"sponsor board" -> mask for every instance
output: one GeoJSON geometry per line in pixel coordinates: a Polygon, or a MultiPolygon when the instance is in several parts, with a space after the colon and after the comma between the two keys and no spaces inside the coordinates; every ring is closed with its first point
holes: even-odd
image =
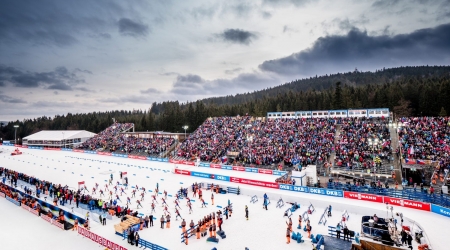
{"type": "Polygon", "coordinates": [[[273,170],[272,174],[275,175],[281,176],[287,173],[285,172],[287,171],[283,171],[273,170]]]}
{"type": "Polygon", "coordinates": [[[431,204],[431,212],[448,217],[450,217],[450,210],[449,208],[445,208],[437,205],[431,204]]]}
{"type": "Polygon", "coordinates": [[[169,161],[170,163],[179,164],[181,163],[181,161],[170,159],[169,161]]]}
{"type": "Polygon", "coordinates": [[[79,234],[87,238],[88,238],[104,247],[105,247],[111,250],[127,250],[127,249],[113,242],[109,241],[109,240],[98,235],[80,226],[78,228],[78,234],[79,234]]]}
{"type": "Polygon", "coordinates": [[[361,200],[374,202],[383,203],[383,196],[381,196],[370,194],[361,193],[344,191],[344,198],[355,199],[361,200]]]}
{"type": "Polygon", "coordinates": [[[59,148],[44,148],[44,150],[49,150],[56,151],[60,151],[63,149],[59,148]]]}
{"type": "Polygon", "coordinates": [[[162,158],[162,160],[161,158],[162,162],[169,162],[169,159],[167,158],[162,158]]]}
{"type": "Polygon", "coordinates": [[[256,168],[245,167],[245,172],[247,172],[258,173],[258,169],[256,168]]]}
{"type": "Polygon", "coordinates": [[[183,170],[179,169],[175,169],[175,174],[187,175],[191,175],[191,171],[183,170]]]}
{"type": "Polygon", "coordinates": [[[207,178],[209,179],[213,178],[211,176],[211,174],[203,173],[199,172],[191,171],[191,176],[203,178],[207,178]]]}
{"type": "Polygon", "coordinates": [[[112,156],[112,153],[108,152],[97,152],[98,155],[108,156],[112,156]]]}
{"type": "Polygon", "coordinates": [[[221,169],[228,170],[233,170],[233,167],[230,165],[223,165],[222,164],[221,169]]]}
{"type": "Polygon", "coordinates": [[[84,150],[75,149],[72,150],[73,152],[84,153],[84,150]]]}
{"type": "Polygon", "coordinates": [[[386,197],[384,197],[384,203],[388,203],[388,204],[400,206],[410,208],[427,211],[430,211],[431,209],[430,205],[431,204],[417,201],[406,200],[398,198],[386,197]]]}
{"type": "Polygon", "coordinates": [[[212,168],[221,169],[221,165],[219,164],[210,164],[210,168],[212,168]]]}
{"type": "Polygon", "coordinates": [[[233,165],[232,170],[237,171],[246,171],[245,167],[239,166],[234,166],[233,165]]]}
{"type": "Polygon", "coordinates": [[[147,157],[143,156],[141,156],[129,155],[128,158],[135,159],[143,160],[147,160],[147,157]]]}
{"type": "Polygon", "coordinates": [[[251,185],[256,186],[270,188],[279,189],[279,187],[278,183],[267,182],[263,181],[254,180],[242,178],[230,177],[230,182],[238,183],[243,184],[251,185]]]}
{"type": "Polygon", "coordinates": [[[20,202],[17,201],[13,199],[8,196],[6,196],[6,199],[12,203],[18,206],[22,205],[20,203],[20,202]]]}
{"type": "Polygon", "coordinates": [[[0,197],[6,198],[4,197],[6,197],[5,193],[1,192],[0,193],[0,197]]]}
{"type": "Polygon", "coordinates": [[[218,175],[214,175],[214,177],[216,180],[225,181],[229,182],[230,181],[230,177],[228,176],[218,175]]]}
{"type": "Polygon", "coordinates": [[[343,191],[339,190],[331,190],[320,188],[309,188],[309,193],[316,194],[324,195],[329,196],[339,197],[343,197],[343,191]]]}
{"type": "Polygon", "coordinates": [[[309,193],[309,188],[307,187],[301,186],[297,186],[286,184],[279,184],[279,189],[284,190],[286,190],[298,192],[302,192],[309,193]]]}
{"type": "Polygon", "coordinates": [[[208,167],[209,169],[210,165],[209,163],[201,163],[200,162],[199,167],[208,167]]]}
{"type": "Polygon", "coordinates": [[[268,174],[272,175],[273,173],[273,171],[269,169],[258,169],[258,173],[264,174],[268,174]]]}
{"type": "Polygon", "coordinates": [[[185,166],[186,165],[194,166],[196,164],[194,162],[188,161],[184,161],[182,162],[185,166]]]}
{"type": "Polygon", "coordinates": [[[26,145],[22,145],[22,148],[28,148],[28,146],[26,145]]]}

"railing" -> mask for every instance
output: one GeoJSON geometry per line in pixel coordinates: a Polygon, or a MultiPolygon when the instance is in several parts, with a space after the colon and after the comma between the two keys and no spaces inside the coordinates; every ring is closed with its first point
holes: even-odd
{"type": "MultiPolygon", "coordinates": [[[[140,248],[143,247],[142,249],[159,250],[169,250],[166,248],[162,247],[158,245],[142,239],[141,237],[138,241],[138,243],[140,246],[140,248]]],[[[125,240],[127,239],[127,235],[124,231],[123,233],[116,232],[116,235],[120,236],[124,239],[121,240],[125,240]]]]}

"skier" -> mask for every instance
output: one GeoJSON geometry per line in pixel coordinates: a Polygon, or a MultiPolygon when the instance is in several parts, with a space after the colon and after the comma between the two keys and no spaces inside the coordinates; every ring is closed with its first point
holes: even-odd
{"type": "Polygon", "coordinates": [[[95,194],[96,194],[96,188],[94,186],[92,190],[92,195],[95,194]]]}
{"type": "Polygon", "coordinates": [[[248,208],[246,204],[245,209],[245,216],[248,221],[248,208]]]}
{"type": "Polygon", "coordinates": [[[127,206],[129,203],[131,206],[131,200],[128,196],[127,198],[127,204],[126,202],[127,206]]]}
{"type": "Polygon", "coordinates": [[[151,201],[154,202],[155,202],[159,204],[156,199],[156,196],[154,195],[152,195],[153,200],[151,201]]]}
{"type": "Polygon", "coordinates": [[[155,212],[155,205],[153,202],[151,205],[152,211],[151,209],[151,213],[155,212]]]}
{"type": "Polygon", "coordinates": [[[103,190],[100,189],[99,192],[100,190],[100,196],[104,196],[104,194],[103,190]]]}
{"type": "Polygon", "coordinates": [[[202,208],[207,206],[206,205],[206,204],[204,200],[202,198],[201,200],[202,204],[202,208]]]}
{"type": "Polygon", "coordinates": [[[189,207],[189,213],[190,215],[192,211],[193,212],[191,203],[189,201],[187,206],[189,207]]]}
{"type": "Polygon", "coordinates": [[[183,219],[180,214],[178,210],[179,209],[175,209],[176,217],[176,221],[179,216],[182,220],[183,219]]]}
{"type": "Polygon", "coordinates": [[[141,194],[141,201],[144,201],[144,197],[145,193],[143,191],[141,194]]]}
{"type": "Polygon", "coordinates": [[[168,205],[163,197],[162,199],[161,197],[162,202],[162,206],[166,205],[167,207],[168,205]]]}
{"type": "Polygon", "coordinates": [[[211,193],[211,197],[212,205],[214,205],[214,193],[211,193]]]}
{"type": "Polygon", "coordinates": [[[132,193],[132,198],[136,197],[135,196],[136,190],[133,190],[132,193]]]}
{"type": "Polygon", "coordinates": [[[142,209],[143,207],[140,202],[139,200],[135,201],[137,202],[137,210],[139,207],[139,205],[142,209]]]}

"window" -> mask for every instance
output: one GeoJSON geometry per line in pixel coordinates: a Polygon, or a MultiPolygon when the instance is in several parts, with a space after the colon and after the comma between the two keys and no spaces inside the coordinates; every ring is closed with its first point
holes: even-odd
{"type": "Polygon", "coordinates": [[[349,115],[353,115],[355,113],[353,111],[349,111],[349,115]]]}
{"type": "Polygon", "coordinates": [[[366,112],[365,110],[360,112],[362,113],[360,114],[364,114],[365,116],[366,112]]]}
{"type": "Polygon", "coordinates": [[[290,114],[287,114],[287,116],[290,116],[290,114]]]}
{"type": "Polygon", "coordinates": [[[375,113],[374,110],[370,110],[369,113],[370,114],[374,114],[375,113]]]}
{"type": "MultiPolygon", "coordinates": [[[[335,112],[330,112],[330,115],[335,115],[335,112]]],[[[338,113],[340,112],[336,112],[336,114],[338,113]]]]}
{"type": "Polygon", "coordinates": [[[322,114],[322,112],[319,112],[318,115],[321,116],[322,114]]]}
{"type": "Polygon", "coordinates": [[[384,114],[388,114],[388,111],[387,110],[383,110],[382,113],[384,114]]]}
{"type": "Polygon", "coordinates": [[[318,114],[315,112],[313,112],[313,116],[316,116],[318,114]]]}
{"type": "Polygon", "coordinates": [[[381,114],[381,110],[376,110],[376,114],[381,114]]]}
{"type": "Polygon", "coordinates": [[[277,117],[280,117],[280,114],[277,114],[277,117]]]}

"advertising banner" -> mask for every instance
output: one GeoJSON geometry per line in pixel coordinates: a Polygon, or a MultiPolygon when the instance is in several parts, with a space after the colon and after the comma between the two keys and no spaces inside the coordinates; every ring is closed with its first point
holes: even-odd
{"type": "Polygon", "coordinates": [[[437,205],[431,204],[431,212],[436,213],[440,215],[447,216],[445,217],[450,217],[450,209],[448,208],[442,207],[437,205]]]}
{"type": "Polygon", "coordinates": [[[273,170],[272,174],[273,172],[273,175],[283,176],[282,175],[286,174],[286,171],[283,171],[273,170]]]}
{"type": "Polygon", "coordinates": [[[175,174],[187,175],[191,175],[191,171],[183,170],[179,169],[175,169],[175,174]]]}
{"type": "Polygon", "coordinates": [[[72,150],[73,152],[84,153],[84,150],[75,149],[72,150]]]}
{"type": "Polygon", "coordinates": [[[14,204],[18,206],[20,206],[20,202],[13,199],[8,196],[6,196],[6,200],[7,200],[14,204]]]}
{"type": "Polygon", "coordinates": [[[217,175],[213,175],[214,177],[214,179],[222,181],[226,181],[228,182],[230,181],[230,177],[229,176],[217,175]]]}
{"type": "Polygon", "coordinates": [[[301,186],[297,186],[286,184],[279,184],[279,189],[284,190],[294,191],[299,192],[309,193],[309,188],[307,187],[301,186]]]}
{"type": "Polygon", "coordinates": [[[232,170],[237,171],[245,171],[245,167],[239,166],[234,166],[233,165],[232,170]]]}
{"type": "MultiPolygon", "coordinates": [[[[192,171],[189,172],[191,172],[191,176],[203,178],[207,178],[209,179],[214,178],[211,175],[211,174],[204,173],[192,171]]],[[[178,170],[180,169],[175,169],[178,170]]]]}
{"type": "Polygon", "coordinates": [[[343,191],[339,190],[332,190],[320,188],[309,188],[309,193],[316,194],[324,195],[329,196],[339,197],[343,197],[343,191]]]}
{"type": "Polygon", "coordinates": [[[258,168],[255,168],[245,167],[245,171],[247,172],[258,173],[258,168]]]}
{"type": "Polygon", "coordinates": [[[185,161],[181,162],[185,165],[194,166],[195,164],[195,162],[187,161],[185,161]]]}
{"type": "Polygon", "coordinates": [[[233,167],[230,165],[223,165],[222,164],[221,169],[228,170],[233,170],[233,167]]]}
{"type": "Polygon", "coordinates": [[[209,169],[210,165],[209,163],[201,163],[200,162],[199,167],[208,167],[209,169]]]}
{"type": "Polygon", "coordinates": [[[112,153],[108,152],[97,152],[98,155],[108,156],[112,156],[112,153]]]}
{"type": "Polygon", "coordinates": [[[83,236],[87,238],[88,238],[104,247],[105,247],[111,250],[127,250],[127,249],[113,242],[109,241],[109,240],[98,235],[80,226],[78,228],[78,233],[83,236]]]}
{"type": "Polygon", "coordinates": [[[210,168],[212,168],[221,169],[221,165],[219,164],[210,164],[210,168]]]}
{"type": "Polygon", "coordinates": [[[374,202],[381,203],[383,203],[383,196],[374,195],[372,194],[368,194],[353,192],[344,191],[344,198],[355,199],[374,202]]]}
{"type": "Polygon", "coordinates": [[[269,169],[258,169],[258,173],[264,174],[268,174],[272,175],[273,173],[273,171],[269,169]]]}
{"type": "Polygon", "coordinates": [[[181,161],[177,160],[170,159],[169,162],[172,163],[176,164],[180,164],[181,161]]]}
{"type": "Polygon", "coordinates": [[[231,177],[230,178],[229,182],[244,184],[256,186],[270,188],[279,189],[279,187],[278,183],[267,182],[263,181],[253,180],[243,178],[231,177]]]}
{"type": "Polygon", "coordinates": [[[416,201],[406,200],[398,198],[386,197],[385,195],[384,199],[384,203],[388,203],[389,204],[394,205],[411,208],[420,210],[429,211],[431,210],[431,207],[429,203],[427,203],[416,201]]]}

